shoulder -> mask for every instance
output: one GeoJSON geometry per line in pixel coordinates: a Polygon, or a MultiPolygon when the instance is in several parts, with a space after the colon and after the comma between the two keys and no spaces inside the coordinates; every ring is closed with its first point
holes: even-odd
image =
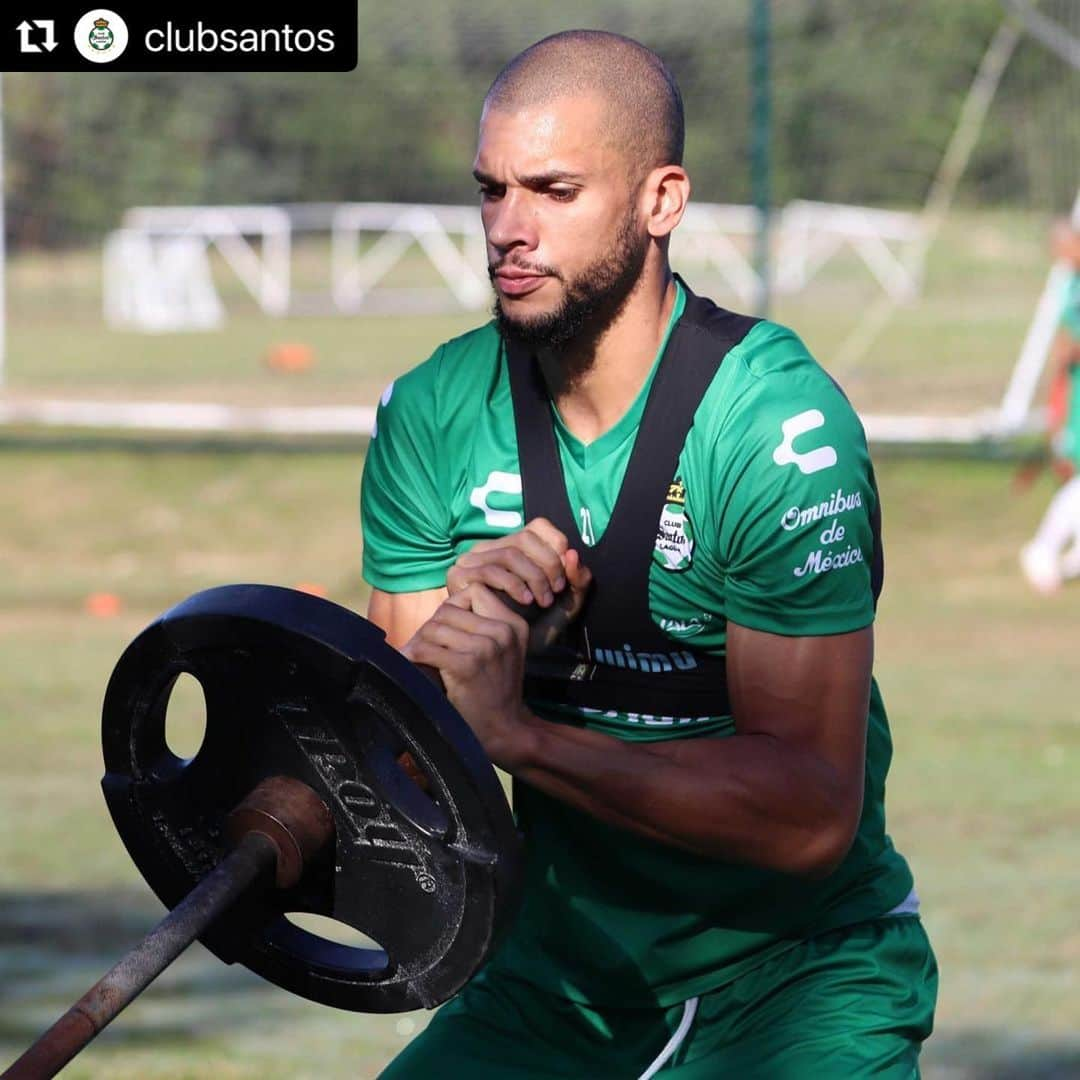
{"type": "Polygon", "coordinates": [[[694,351],[706,351],[722,360],[703,401],[712,417],[723,416],[727,422],[737,418],[753,419],[763,407],[787,408],[788,403],[810,396],[831,404],[837,400],[846,405],[846,399],[836,383],[818,363],[797,333],[785,325],[728,310],[687,290],[688,298],[682,322],[696,335],[694,351]]]}
{"type": "Polygon", "coordinates": [[[776,323],[761,320],[729,351],[695,416],[693,440],[688,440],[688,469],[692,476],[708,477],[720,532],[725,519],[733,530],[761,517],[767,533],[791,507],[827,505],[835,492],[859,492],[859,503],[871,508],[876,502],[872,465],[862,424],[841,389],[814,358],[796,332],[776,323]]]}
{"type": "Polygon", "coordinates": [[[724,573],[726,615],[741,625],[781,635],[809,636],[844,633],[869,625],[874,615],[874,577],[878,547],[874,521],[878,498],[862,425],[843,393],[791,329],[764,320],[756,324],[728,354],[709,392],[712,409],[702,422],[706,427],[687,487],[699,477],[711,495],[702,506],[711,559],[724,573]]]}
{"type": "Polygon", "coordinates": [[[494,321],[443,343],[424,361],[392,381],[382,393],[378,410],[377,427],[384,426],[395,416],[404,416],[438,425],[446,419],[457,415],[471,402],[482,400],[481,389],[497,380],[500,366],[500,340],[494,321]]]}
{"type": "Polygon", "coordinates": [[[394,380],[383,394],[383,405],[392,396],[401,401],[430,405],[432,397],[456,386],[472,384],[476,379],[489,377],[498,367],[500,355],[500,340],[493,321],[440,344],[427,359],[394,380]]]}
{"type": "Polygon", "coordinates": [[[865,441],[860,421],[840,387],[816,360],[800,337],[791,328],[762,319],[730,350],[707,396],[707,408],[719,422],[719,429],[748,442],[747,449],[763,440],[793,442],[800,434],[822,428],[846,440],[865,441]]]}
{"type": "Polygon", "coordinates": [[[808,393],[820,394],[826,397],[843,396],[838,386],[813,356],[798,334],[789,327],[767,320],[760,320],[731,351],[729,359],[743,381],[743,388],[759,397],[772,400],[808,393]]]}

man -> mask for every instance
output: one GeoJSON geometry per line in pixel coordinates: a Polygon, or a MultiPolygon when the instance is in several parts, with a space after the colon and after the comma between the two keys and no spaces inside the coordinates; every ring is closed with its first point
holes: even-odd
{"type": "Polygon", "coordinates": [[[1048,506],[1035,537],[1021,550],[1020,561],[1022,571],[1033,588],[1044,594],[1057,593],[1066,579],[1080,577],[1080,415],[1080,236],[1069,223],[1061,222],[1053,230],[1052,246],[1056,261],[1069,269],[1062,298],[1061,317],[1051,356],[1053,368],[1048,425],[1056,471],[1066,481],[1048,506]]]}
{"type": "Polygon", "coordinates": [[[608,33],[572,31],[543,40],[508,63],[485,98],[475,165],[497,308],[495,322],[448,343],[384,394],[365,468],[362,503],[370,616],[412,660],[439,668],[449,695],[496,763],[515,777],[515,812],[527,844],[526,895],[521,914],[489,965],[384,1072],[384,1078],[439,1077],[740,1077],[912,1076],[932,1019],[937,974],[906,864],[885,835],[882,798],[891,747],[881,699],[871,678],[873,605],[881,571],[876,490],[861,427],[843,396],[788,329],[721,310],[671,275],[666,249],[688,201],[680,92],[661,60],[638,43],[608,33]],[[567,588],[582,610],[568,650],[525,662],[526,626],[495,594],[546,607],[567,588]]]}

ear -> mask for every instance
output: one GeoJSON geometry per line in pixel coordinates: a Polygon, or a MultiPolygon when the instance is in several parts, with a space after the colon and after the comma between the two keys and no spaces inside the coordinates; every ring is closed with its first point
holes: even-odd
{"type": "Polygon", "coordinates": [[[662,239],[668,236],[680,222],[690,196],[691,186],[687,172],[680,165],[664,165],[654,169],[647,175],[642,184],[641,203],[642,214],[649,233],[654,239],[662,239]]]}

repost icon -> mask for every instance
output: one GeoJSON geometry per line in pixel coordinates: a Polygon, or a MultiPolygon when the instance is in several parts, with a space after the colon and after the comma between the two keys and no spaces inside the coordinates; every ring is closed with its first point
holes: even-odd
{"type": "Polygon", "coordinates": [[[20,37],[20,53],[40,53],[43,49],[48,52],[52,52],[57,46],[55,35],[55,20],[50,20],[23,20],[17,27],[20,37]],[[35,30],[44,30],[44,39],[40,44],[34,41],[35,30]]]}
{"type": "Polygon", "coordinates": [[[88,61],[98,64],[109,63],[119,58],[127,47],[129,36],[127,25],[121,16],[109,9],[93,9],[82,16],[76,25],[74,35],[74,43],[79,53],[88,61]]]}

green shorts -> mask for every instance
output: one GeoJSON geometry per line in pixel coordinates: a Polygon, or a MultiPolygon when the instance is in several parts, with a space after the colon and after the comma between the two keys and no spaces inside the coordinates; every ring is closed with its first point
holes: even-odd
{"type": "Polygon", "coordinates": [[[899,915],[846,927],[802,942],[728,984],[683,1005],[653,1010],[587,1006],[556,996],[500,971],[486,970],[437,1013],[428,1027],[381,1073],[381,1080],[487,1080],[491,1078],[637,1080],[669,1052],[656,1074],[662,1080],[794,1080],[873,1077],[897,1080],[918,1077],[919,1049],[932,1030],[938,967],[919,918],[899,915]]]}

